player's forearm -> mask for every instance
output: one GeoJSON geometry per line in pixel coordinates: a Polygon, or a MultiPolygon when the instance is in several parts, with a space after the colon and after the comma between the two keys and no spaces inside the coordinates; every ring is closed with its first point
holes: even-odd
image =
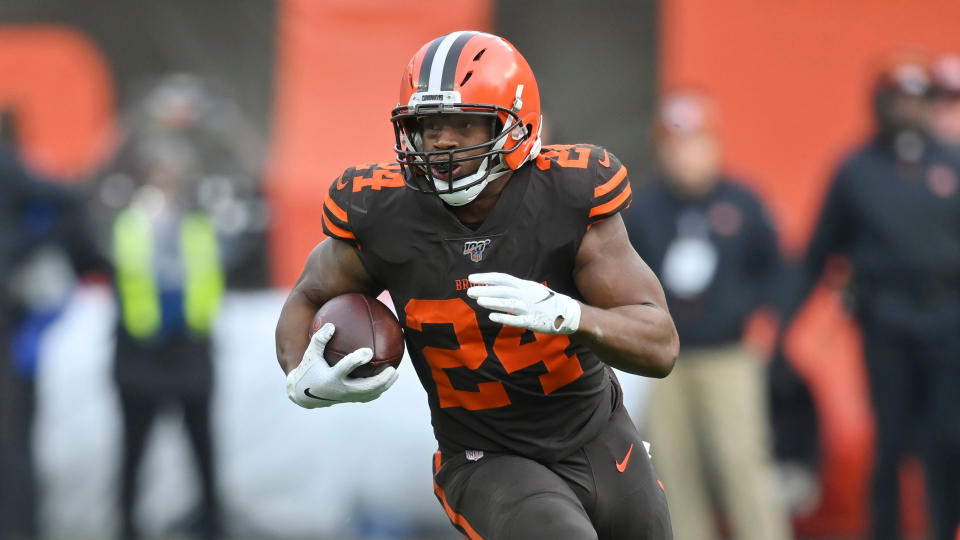
{"type": "Polygon", "coordinates": [[[669,313],[655,305],[635,305],[618,307],[605,310],[583,305],[579,329],[572,337],[591,348],[600,358],[613,367],[627,372],[650,377],[661,378],[669,374],[672,369],[679,351],[679,338],[669,313]]]}
{"type": "Polygon", "coordinates": [[[277,360],[284,372],[288,373],[297,366],[300,362],[309,342],[309,335],[310,325],[318,307],[301,293],[294,289],[284,304],[277,325],[275,336],[277,360]]]}

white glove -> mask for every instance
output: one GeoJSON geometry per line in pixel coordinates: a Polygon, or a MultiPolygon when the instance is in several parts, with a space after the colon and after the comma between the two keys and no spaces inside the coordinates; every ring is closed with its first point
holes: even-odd
{"type": "Polygon", "coordinates": [[[551,334],[570,334],[576,332],[579,326],[581,311],[580,303],[565,295],[558,293],[539,283],[520,279],[505,273],[480,273],[468,275],[468,279],[472,285],[467,291],[468,296],[477,300],[480,306],[497,311],[489,315],[490,320],[499,323],[528,329],[538,333],[551,334]]]}
{"type": "Polygon", "coordinates": [[[328,364],[323,355],[325,347],[336,329],[332,323],[325,323],[313,336],[304,354],[300,365],[288,373],[286,380],[286,386],[288,397],[299,406],[310,409],[329,406],[344,402],[368,402],[377,398],[395,382],[398,376],[397,370],[392,366],[388,366],[382,371],[372,377],[349,379],[348,375],[355,368],[372,360],[374,354],[370,348],[361,348],[345,356],[332,367],[328,364]]]}

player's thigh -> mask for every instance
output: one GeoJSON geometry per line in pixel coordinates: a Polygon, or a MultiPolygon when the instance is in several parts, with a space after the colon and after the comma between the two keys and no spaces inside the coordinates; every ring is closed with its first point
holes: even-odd
{"type": "Polygon", "coordinates": [[[464,536],[471,539],[522,540],[589,540],[597,538],[593,525],[576,495],[560,477],[536,461],[508,454],[487,454],[477,461],[470,461],[460,454],[441,460],[435,457],[435,491],[449,519],[464,536]]]}
{"type": "MultiPolygon", "coordinates": [[[[599,436],[587,444],[579,454],[583,455],[595,483],[593,501],[584,499],[600,540],[668,540],[673,538],[670,516],[664,491],[653,469],[651,462],[639,433],[626,410],[622,405],[614,413],[609,424],[599,436]]],[[[580,479],[574,483],[580,484],[586,479],[580,479]]]]}

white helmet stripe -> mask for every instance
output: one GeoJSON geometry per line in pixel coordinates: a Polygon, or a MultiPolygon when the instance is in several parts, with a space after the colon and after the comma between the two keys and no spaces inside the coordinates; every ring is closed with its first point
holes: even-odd
{"type": "MultiPolygon", "coordinates": [[[[474,32],[459,31],[446,35],[441,42],[433,58],[432,64],[430,68],[430,75],[427,92],[432,93],[439,93],[442,89],[442,78],[444,70],[444,66],[447,61],[447,57],[452,45],[461,35],[474,32]]],[[[452,59],[455,63],[459,60],[459,50],[456,58],[452,59]]]]}

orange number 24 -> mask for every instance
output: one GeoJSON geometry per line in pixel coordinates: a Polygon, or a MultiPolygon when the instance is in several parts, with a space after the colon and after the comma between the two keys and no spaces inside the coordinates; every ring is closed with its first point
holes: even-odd
{"type": "Polygon", "coordinates": [[[458,343],[455,349],[432,346],[425,346],[422,351],[437,387],[440,407],[462,407],[469,410],[480,410],[506,406],[512,403],[502,383],[495,380],[477,383],[477,390],[454,389],[446,369],[465,367],[475,371],[491,356],[497,359],[509,374],[543,361],[548,372],[539,376],[544,393],[548,394],[578,378],[582,373],[580,362],[575,356],[567,357],[564,351],[571,344],[568,336],[536,334],[533,341],[522,343],[521,338],[525,330],[504,325],[494,341],[492,355],[483,340],[476,312],[461,298],[438,300],[411,299],[404,308],[407,327],[422,332],[424,324],[451,324],[458,343]]]}

